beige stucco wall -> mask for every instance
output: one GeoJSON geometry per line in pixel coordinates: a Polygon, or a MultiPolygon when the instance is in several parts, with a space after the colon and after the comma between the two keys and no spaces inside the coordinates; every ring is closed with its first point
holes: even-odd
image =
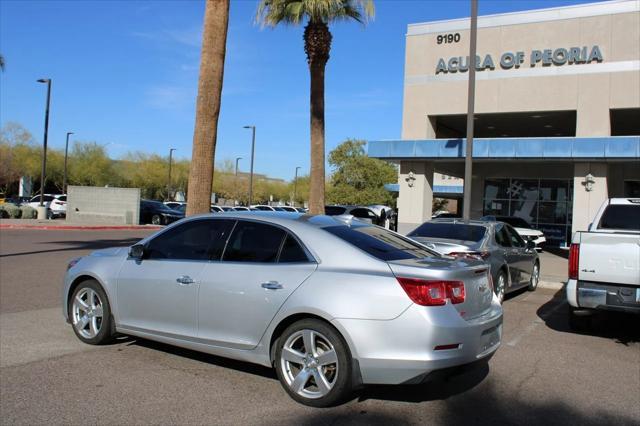
{"type": "MultiPolygon", "coordinates": [[[[577,136],[605,136],[610,134],[609,108],[640,107],[640,74],[639,70],[598,72],[606,67],[624,68],[624,63],[640,60],[640,12],[631,12],[478,29],[478,55],[492,54],[496,69],[477,71],[476,100],[476,113],[573,110],[577,111],[577,136]],[[552,65],[544,68],[540,63],[531,68],[529,61],[532,50],[578,47],[586,46],[590,49],[594,44],[599,46],[603,56],[603,63],[552,65]],[[500,56],[507,51],[525,53],[525,63],[517,69],[502,70],[499,63],[500,56]],[[533,70],[542,74],[534,76],[525,76],[533,70]]],[[[427,117],[431,115],[464,114],[467,107],[467,72],[435,74],[438,59],[469,55],[469,32],[466,28],[438,33],[406,35],[405,78],[402,139],[433,138],[435,133],[427,117]],[[460,43],[436,44],[437,34],[460,33],[460,43]]]]}

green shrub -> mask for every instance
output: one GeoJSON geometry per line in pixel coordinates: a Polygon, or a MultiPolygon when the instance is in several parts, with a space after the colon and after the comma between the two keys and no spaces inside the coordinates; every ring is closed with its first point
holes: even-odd
{"type": "Polygon", "coordinates": [[[3,211],[2,217],[14,218],[15,219],[20,218],[22,212],[21,211],[19,207],[14,204],[10,203],[5,203],[1,205],[0,206],[3,211]]]}
{"type": "Polygon", "coordinates": [[[22,205],[21,207],[20,205],[21,214],[21,218],[24,219],[33,219],[37,218],[37,210],[34,208],[28,205],[22,205]]]}

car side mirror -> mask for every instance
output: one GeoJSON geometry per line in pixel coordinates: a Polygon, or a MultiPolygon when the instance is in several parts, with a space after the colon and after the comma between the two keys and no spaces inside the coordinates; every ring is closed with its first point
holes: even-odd
{"type": "Polygon", "coordinates": [[[534,250],[536,246],[535,242],[531,240],[528,240],[526,243],[526,248],[530,250],[534,250]]]}
{"type": "Polygon", "coordinates": [[[129,250],[129,257],[130,257],[137,260],[142,260],[144,256],[145,250],[145,246],[142,244],[137,244],[132,246],[131,246],[129,250]]]}

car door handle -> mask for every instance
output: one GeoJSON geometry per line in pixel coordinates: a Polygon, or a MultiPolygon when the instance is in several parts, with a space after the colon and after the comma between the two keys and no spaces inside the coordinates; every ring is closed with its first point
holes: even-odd
{"type": "Polygon", "coordinates": [[[189,285],[194,283],[194,280],[190,277],[186,275],[184,275],[177,278],[176,281],[182,285],[189,285]]]}
{"type": "Polygon", "coordinates": [[[261,287],[268,289],[274,290],[281,289],[284,287],[281,284],[276,281],[269,281],[261,284],[261,287]]]}

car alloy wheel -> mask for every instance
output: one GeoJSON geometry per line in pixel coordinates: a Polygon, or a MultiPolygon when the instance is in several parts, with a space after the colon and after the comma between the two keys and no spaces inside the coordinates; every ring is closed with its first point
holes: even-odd
{"type": "Polygon", "coordinates": [[[305,398],[315,399],[325,397],[335,385],[339,372],[338,358],[334,346],[328,338],[315,330],[303,329],[292,334],[288,337],[283,346],[280,357],[281,369],[287,384],[292,391],[305,398]]]}
{"type": "Polygon", "coordinates": [[[152,224],[155,225],[161,225],[162,223],[162,218],[158,215],[153,215],[152,218],[152,224]]]}
{"type": "Polygon", "coordinates": [[[74,296],[72,307],[72,319],[73,325],[78,334],[87,339],[93,339],[97,337],[103,324],[104,313],[103,306],[103,302],[97,292],[90,288],[83,288],[74,296]]]}
{"type": "Polygon", "coordinates": [[[497,279],[496,286],[496,294],[501,305],[503,303],[505,295],[506,287],[506,277],[504,272],[500,272],[497,279]]]}
{"type": "Polygon", "coordinates": [[[536,289],[539,282],[539,264],[536,262],[534,265],[531,276],[530,281],[528,288],[531,292],[532,291],[536,289]]]}

